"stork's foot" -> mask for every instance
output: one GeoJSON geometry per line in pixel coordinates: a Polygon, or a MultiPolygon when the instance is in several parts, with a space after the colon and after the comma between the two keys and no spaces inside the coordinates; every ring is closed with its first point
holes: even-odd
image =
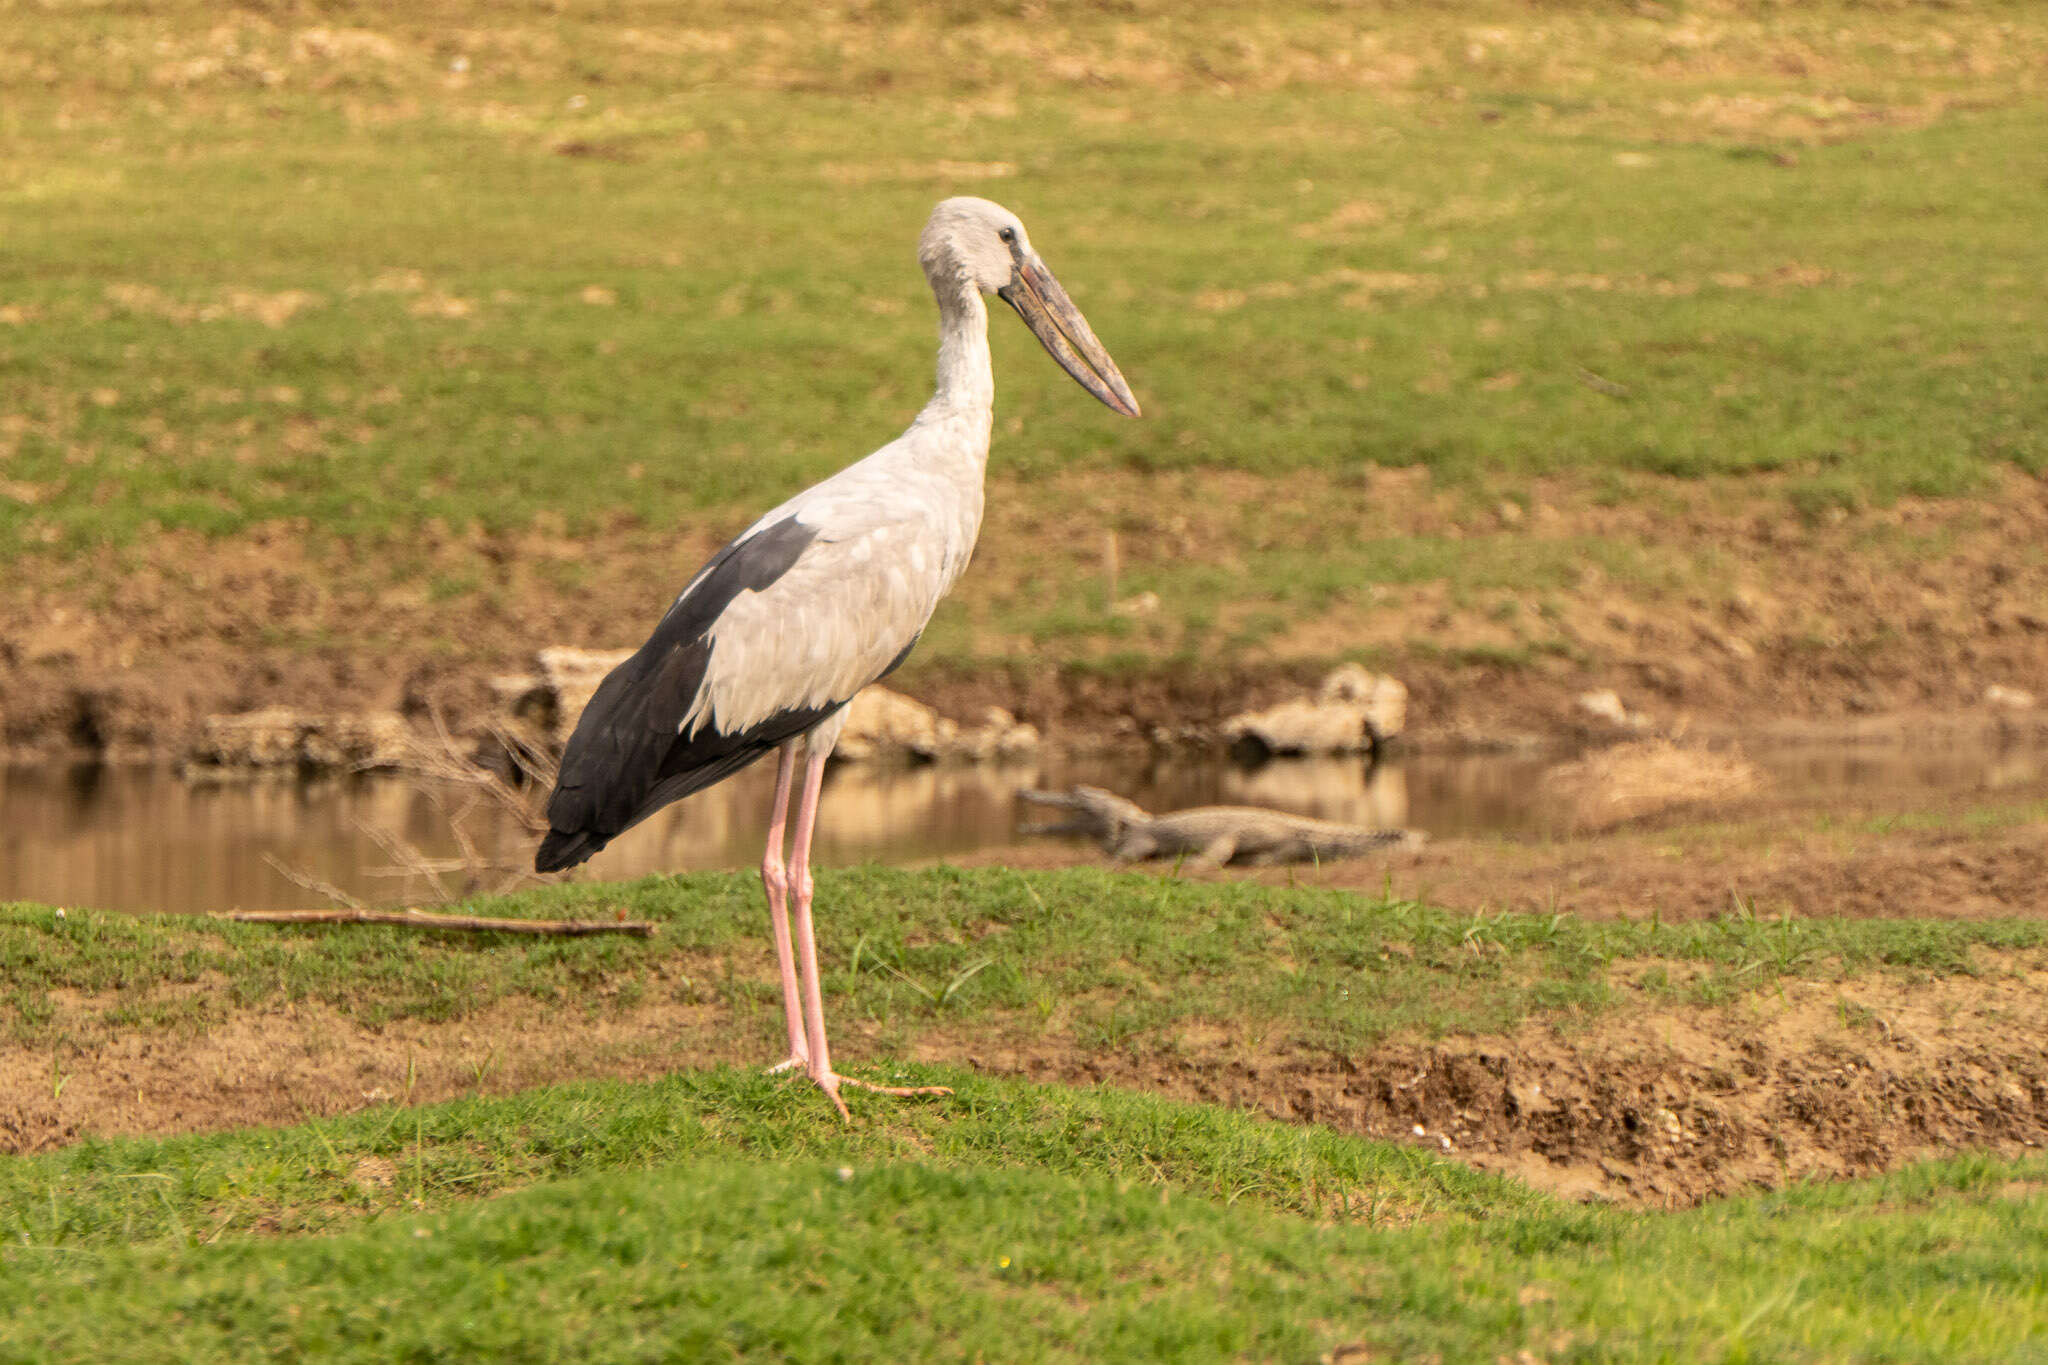
{"type": "Polygon", "coordinates": [[[808,1071],[808,1056],[793,1053],[781,1061],[765,1068],[763,1074],[774,1075],[795,1070],[808,1071]]]}
{"type": "Polygon", "coordinates": [[[937,1086],[903,1087],[883,1085],[830,1072],[819,1074],[813,1073],[812,1078],[826,1093],[843,1119],[850,1121],[850,1114],[839,1092],[842,1085],[874,1093],[898,1097],[935,1096],[952,1095],[951,1087],[937,1086]]]}

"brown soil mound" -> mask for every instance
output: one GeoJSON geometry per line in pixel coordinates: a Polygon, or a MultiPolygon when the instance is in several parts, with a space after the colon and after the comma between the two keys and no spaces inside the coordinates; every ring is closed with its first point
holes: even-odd
{"type": "MultiPolygon", "coordinates": [[[[928,1037],[914,1049],[920,1059],[1045,1080],[1098,1081],[1211,1102],[1256,1106],[1273,1116],[1427,1146],[1568,1196],[1669,1207],[1794,1179],[1860,1175],[1968,1146],[2012,1151],[2048,1142],[2048,1055],[2036,1043],[2048,1021],[2048,972],[2037,965],[1987,958],[1983,975],[1913,983],[1880,976],[1838,985],[1795,982],[1713,1009],[1646,1002],[1567,1030],[1530,1025],[1513,1036],[1389,1043],[1357,1057],[1262,1052],[1226,1030],[1188,1030],[1170,1054],[1147,1055],[989,1029],[928,1037]]],[[[196,1037],[126,1031],[63,1053],[64,1086],[54,1088],[49,1051],[0,1045],[0,1151],[33,1152],[96,1134],[163,1133],[298,1122],[393,1101],[427,1102],[581,1077],[653,1077],[680,1063],[744,1062],[769,1055],[777,1022],[761,1011],[740,1019],[726,1005],[673,999],[595,1018],[564,1014],[533,1030],[530,1004],[507,1004],[453,1026],[404,1022],[373,1030],[314,1006],[243,1014],[196,1037]]],[[[1686,964],[1641,963],[1624,979],[1684,981],[1686,964]]],[[[843,1050],[855,1059],[869,1050],[850,1020],[843,1050]]]]}
{"type": "Polygon", "coordinates": [[[1579,1032],[1530,1027],[1511,1038],[1458,1038],[1435,1044],[1396,1044],[1350,1059],[1208,1055],[1161,1064],[1117,1056],[1019,1058],[1027,1075],[1095,1078],[1212,1102],[1255,1106],[1276,1117],[1426,1145],[1563,1195],[1669,1208],[1798,1179],[1867,1176],[1912,1160],[1978,1147],[2013,1153],[2048,1141],[2048,1055],[2036,1042],[2048,1017],[2048,973],[2035,969],[1997,980],[1959,978],[1913,986],[1878,979],[1833,985],[1794,983],[1721,1010],[1620,1011],[1579,1032]]]}

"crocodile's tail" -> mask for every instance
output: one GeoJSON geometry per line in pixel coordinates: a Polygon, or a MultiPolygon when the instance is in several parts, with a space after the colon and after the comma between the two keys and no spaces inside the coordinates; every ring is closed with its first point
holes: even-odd
{"type": "Polygon", "coordinates": [[[1347,836],[1333,840],[1321,852],[1321,856],[1346,857],[1378,852],[1418,852],[1427,842],[1430,836],[1424,831],[1395,827],[1360,829],[1347,836]]]}
{"type": "Polygon", "coordinates": [[[1404,828],[1389,828],[1371,831],[1371,848],[1405,852],[1419,852],[1427,843],[1430,837],[1426,831],[1404,828]]]}

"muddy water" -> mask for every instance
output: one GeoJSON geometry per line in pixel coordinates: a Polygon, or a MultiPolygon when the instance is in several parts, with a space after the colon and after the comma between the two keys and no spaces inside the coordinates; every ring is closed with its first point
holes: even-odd
{"type": "MultiPolygon", "coordinates": [[[[300,780],[274,776],[192,783],[161,767],[0,767],[0,898],[160,912],[319,906],[329,902],[301,883],[322,882],[371,903],[431,902],[436,889],[417,872],[417,860],[459,862],[463,843],[508,871],[530,860],[533,838],[508,814],[459,787],[431,787],[399,776],[369,775],[300,780]]],[[[1066,761],[970,767],[837,766],[831,771],[814,861],[821,865],[930,858],[1015,842],[1018,788],[1089,782],[1121,791],[1154,811],[1211,803],[1259,805],[1358,824],[1412,826],[1442,837],[1487,833],[1538,835],[1548,832],[1535,781],[1556,755],[1409,756],[1373,767],[1353,760],[1282,760],[1251,769],[1216,761],[1066,761]]],[[[1934,799],[2017,799],[2048,795],[2048,752],[1932,748],[1805,748],[1757,756],[1781,793],[1797,799],[1906,810],[1934,799]]],[[[619,840],[592,863],[593,875],[611,880],[655,871],[750,867],[758,860],[772,781],[772,769],[761,765],[664,813],[619,840]]],[[[463,872],[443,870],[442,885],[464,891],[463,872]]]]}

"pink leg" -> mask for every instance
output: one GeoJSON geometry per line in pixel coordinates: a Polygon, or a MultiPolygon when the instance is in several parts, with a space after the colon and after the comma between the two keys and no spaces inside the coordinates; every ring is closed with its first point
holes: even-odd
{"type": "Polygon", "coordinates": [[[827,1093],[843,1119],[850,1117],[839,1090],[842,1085],[898,1096],[952,1093],[948,1087],[888,1087],[840,1076],[831,1069],[823,1017],[821,986],[814,941],[811,908],[814,888],[808,861],[827,752],[812,752],[808,757],[790,857],[791,890],[794,898],[795,930],[804,991],[804,1018],[809,1054],[808,1074],[827,1093]]]}
{"type": "Polygon", "coordinates": [[[772,1073],[808,1065],[808,1056],[787,904],[789,880],[784,854],[786,821],[796,762],[796,743],[780,748],[776,784],[761,873],[768,905],[781,982],[790,1050],[783,1061],[768,1069],[772,1073]]]}

